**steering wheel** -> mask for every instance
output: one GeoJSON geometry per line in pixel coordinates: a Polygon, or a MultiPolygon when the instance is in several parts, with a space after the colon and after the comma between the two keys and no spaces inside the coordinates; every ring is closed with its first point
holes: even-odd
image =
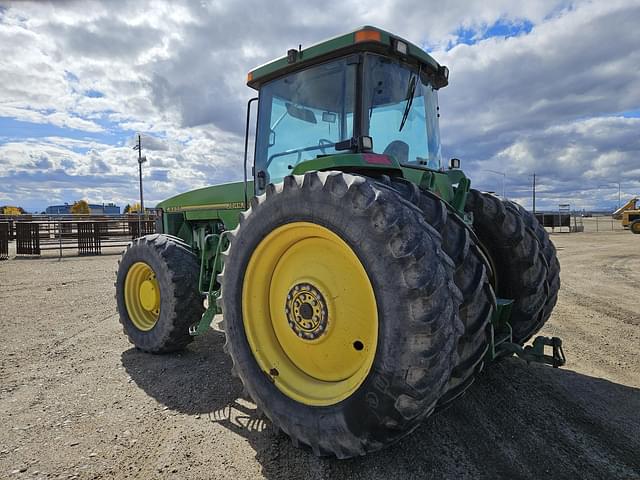
{"type": "Polygon", "coordinates": [[[324,138],[320,138],[318,144],[319,147],[322,153],[322,154],[326,154],[326,148],[335,146],[335,142],[333,142],[329,140],[324,138]]]}

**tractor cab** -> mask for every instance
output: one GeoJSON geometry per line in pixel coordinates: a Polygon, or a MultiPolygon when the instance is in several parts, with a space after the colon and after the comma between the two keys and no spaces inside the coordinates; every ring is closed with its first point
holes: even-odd
{"type": "Polygon", "coordinates": [[[268,183],[278,182],[291,173],[303,173],[307,168],[320,170],[319,158],[332,167],[365,169],[372,165],[400,171],[400,166],[436,170],[441,167],[437,90],[447,84],[448,71],[419,48],[402,39],[372,27],[365,28],[324,42],[306,49],[290,50],[287,56],[253,70],[248,76],[248,85],[260,91],[255,148],[255,193],[260,194],[268,183]]]}

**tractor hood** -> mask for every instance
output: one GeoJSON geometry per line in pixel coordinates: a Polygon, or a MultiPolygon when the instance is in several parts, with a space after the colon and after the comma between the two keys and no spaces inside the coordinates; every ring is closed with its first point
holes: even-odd
{"type": "MultiPolygon", "coordinates": [[[[161,202],[156,206],[167,212],[177,212],[199,210],[209,210],[244,209],[244,182],[240,181],[201,188],[177,195],[161,202]]],[[[247,183],[247,189],[249,197],[253,196],[253,181],[247,183]]]]}

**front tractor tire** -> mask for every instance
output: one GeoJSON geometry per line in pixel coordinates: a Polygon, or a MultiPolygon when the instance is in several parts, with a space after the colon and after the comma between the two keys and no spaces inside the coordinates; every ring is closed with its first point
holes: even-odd
{"type": "Polygon", "coordinates": [[[534,215],[515,203],[501,200],[492,195],[471,190],[467,198],[466,210],[472,213],[474,229],[494,266],[494,287],[498,297],[514,300],[510,320],[514,342],[523,344],[539,331],[548,319],[556,303],[560,284],[560,267],[554,246],[545,230],[539,223],[534,215]]]}
{"type": "Polygon", "coordinates": [[[123,329],[130,342],[141,350],[151,353],[167,353],[183,349],[193,338],[189,333],[189,326],[201,319],[204,310],[201,297],[198,292],[198,282],[199,266],[197,259],[188,246],[176,238],[158,234],[154,234],[138,238],[132,241],[120,259],[115,286],[118,312],[123,329]]]}
{"type": "Polygon", "coordinates": [[[282,184],[268,186],[265,194],[253,199],[232,236],[222,276],[222,303],[227,344],[234,370],[259,408],[297,444],[309,446],[315,454],[348,458],[378,450],[411,432],[430,414],[443,394],[457,360],[457,345],[464,328],[458,314],[463,298],[454,281],[454,264],[441,248],[442,237],[425,221],[420,210],[393,191],[368,178],[339,172],[313,172],[300,176],[288,176],[282,184]]]}

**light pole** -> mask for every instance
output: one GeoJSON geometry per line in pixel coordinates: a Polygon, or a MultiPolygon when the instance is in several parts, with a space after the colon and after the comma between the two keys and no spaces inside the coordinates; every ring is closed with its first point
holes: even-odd
{"type": "Polygon", "coordinates": [[[535,172],[533,172],[532,177],[533,177],[532,192],[533,213],[535,216],[536,210],[536,178],[537,176],[535,172]]]}
{"type": "Polygon", "coordinates": [[[505,188],[506,172],[502,172],[489,169],[486,169],[487,172],[493,173],[498,175],[502,175],[503,179],[502,180],[502,198],[506,200],[505,193],[505,188]]]}
{"type": "Polygon", "coordinates": [[[139,177],[140,208],[138,212],[138,237],[140,237],[142,232],[141,225],[141,217],[144,211],[143,189],[142,178],[142,164],[147,161],[146,156],[142,156],[141,135],[142,134],[138,134],[138,143],[132,148],[138,151],[139,177]]]}

